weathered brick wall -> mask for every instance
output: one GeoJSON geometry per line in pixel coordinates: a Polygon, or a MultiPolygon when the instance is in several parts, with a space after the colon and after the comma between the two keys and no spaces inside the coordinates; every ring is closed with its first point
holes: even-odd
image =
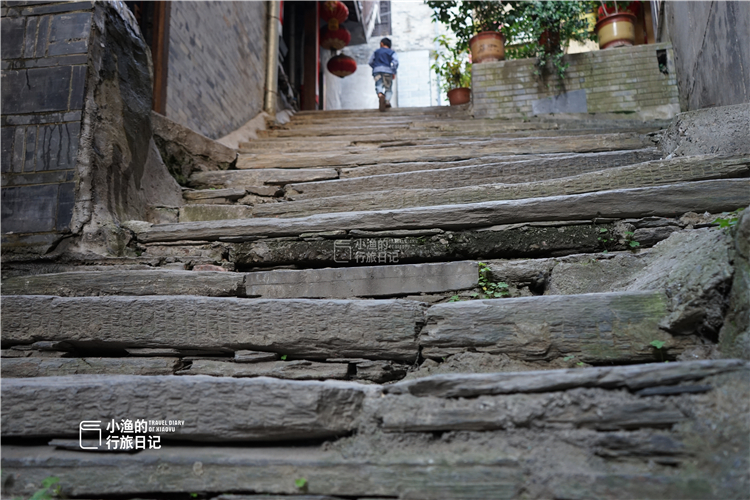
{"type": "Polygon", "coordinates": [[[673,115],[680,111],[671,44],[653,44],[566,55],[564,60],[569,63],[563,87],[559,88],[559,81],[555,75],[549,75],[543,81],[535,74],[534,59],[512,60],[473,65],[472,84],[474,116],[479,117],[502,118],[516,118],[553,112],[587,113],[652,111],[664,117],[673,115]],[[660,51],[666,51],[666,65],[660,69],[657,57],[660,51]]]}
{"type": "Polygon", "coordinates": [[[266,2],[171,2],[170,38],[166,117],[214,139],[221,137],[235,130],[256,116],[263,109],[266,49],[266,2]]]}
{"type": "Polygon", "coordinates": [[[83,104],[88,46],[91,29],[93,2],[54,3],[34,1],[2,2],[2,161],[2,233],[38,233],[37,240],[54,239],[55,234],[69,230],[74,205],[75,167],[83,104]]]}

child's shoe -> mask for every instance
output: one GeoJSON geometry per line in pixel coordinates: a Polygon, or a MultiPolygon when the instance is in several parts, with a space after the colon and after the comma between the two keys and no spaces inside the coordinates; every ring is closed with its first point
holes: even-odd
{"type": "Polygon", "coordinates": [[[379,111],[384,112],[386,108],[387,105],[386,100],[384,94],[380,93],[378,94],[379,104],[379,111]]]}

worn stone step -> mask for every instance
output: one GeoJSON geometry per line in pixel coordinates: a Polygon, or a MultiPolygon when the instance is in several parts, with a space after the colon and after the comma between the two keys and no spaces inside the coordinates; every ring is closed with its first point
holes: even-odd
{"type": "Polygon", "coordinates": [[[177,370],[180,364],[179,358],[146,357],[142,358],[96,358],[92,357],[76,358],[61,358],[53,359],[33,357],[26,358],[3,359],[0,369],[3,378],[53,377],[71,375],[88,375],[92,374],[109,375],[171,375],[177,370]]]}
{"type": "Polygon", "coordinates": [[[643,148],[645,149],[595,153],[561,153],[543,154],[493,155],[477,158],[453,161],[421,161],[381,163],[370,165],[340,168],[340,178],[345,179],[359,177],[391,174],[462,167],[492,165],[503,163],[525,162],[530,165],[534,162],[559,162],[560,166],[576,164],[576,159],[580,158],[583,163],[591,162],[599,155],[611,155],[622,158],[622,164],[630,164],[660,159],[663,155],[655,148],[643,148]]]}
{"type": "Polygon", "coordinates": [[[142,296],[147,295],[190,295],[216,297],[235,297],[244,295],[244,276],[238,273],[226,272],[163,270],[113,270],[68,272],[15,277],[4,281],[2,287],[3,295],[53,295],[67,297],[71,296],[124,295],[142,296]]]}
{"type": "Polygon", "coordinates": [[[609,134],[576,136],[568,137],[564,142],[557,138],[533,138],[501,139],[483,144],[466,147],[457,146],[424,148],[413,147],[402,151],[389,151],[389,149],[374,151],[368,148],[338,153],[294,153],[240,154],[237,163],[237,169],[260,169],[277,168],[300,169],[316,167],[327,167],[365,165],[387,162],[432,161],[453,161],[500,154],[578,153],[639,149],[652,146],[653,142],[647,137],[633,133],[609,134]]]}
{"type": "MultiPolygon", "coordinates": [[[[251,273],[185,271],[169,270],[110,270],[91,272],[84,271],[26,276],[10,278],[3,282],[3,295],[107,296],[116,295],[194,295],[218,297],[307,298],[332,298],[377,297],[444,292],[471,288],[477,285],[478,273],[476,261],[440,263],[329,268],[323,269],[259,271],[251,273]]],[[[341,247],[341,263],[378,262],[379,256],[384,263],[399,259],[399,251],[384,246],[371,248],[363,244],[359,249],[355,246],[341,247]]]]}
{"type": "Polygon", "coordinates": [[[214,221],[217,220],[226,220],[245,219],[253,217],[254,210],[252,206],[244,205],[199,204],[190,204],[179,208],[178,219],[181,222],[214,221]]]}
{"type": "Polygon", "coordinates": [[[169,348],[202,350],[212,352],[221,349],[229,352],[248,349],[275,352],[295,358],[320,359],[345,357],[409,361],[414,361],[418,354],[417,332],[423,321],[424,304],[412,301],[392,300],[337,300],[212,298],[191,296],[93,297],[4,296],[2,303],[3,322],[2,337],[3,345],[29,344],[40,340],[53,341],[66,341],[77,347],[111,349],[136,348],[169,348]]]}
{"type": "Polygon", "coordinates": [[[246,170],[232,170],[196,172],[188,180],[188,185],[195,188],[205,189],[209,188],[240,189],[269,185],[283,185],[295,182],[308,182],[322,180],[328,180],[338,178],[338,172],[331,168],[318,168],[302,169],[270,168],[268,169],[246,170]]]}
{"type": "MultiPolygon", "coordinates": [[[[478,271],[476,262],[455,262],[451,263],[419,264],[400,266],[396,265],[304,270],[282,270],[250,273],[246,274],[245,289],[246,296],[255,296],[267,298],[305,298],[326,297],[331,298],[376,297],[425,293],[436,293],[471,288],[476,286],[478,281],[478,271]]],[[[342,247],[344,251],[339,257],[343,262],[377,259],[379,254],[384,262],[394,258],[398,260],[398,252],[391,249],[342,247]]]]}
{"type": "Polygon", "coordinates": [[[419,338],[422,355],[427,358],[438,359],[461,352],[470,351],[509,355],[513,358],[525,360],[547,360],[572,356],[585,363],[652,361],[658,354],[650,343],[655,340],[665,342],[662,352],[666,355],[680,354],[686,347],[698,343],[694,338],[674,337],[660,329],[660,323],[669,313],[667,300],[662,291],[649,291],[559,296],[545,296],[459,302],[432,306],[426,312],[427,323],[419,338]]]}
{"type": "Polygon", "coordinates": [[[658,151],[654,148],[642,150],[590,153],[563,156],[526,158],[522,157],[507,158],[503,161],[489,161],[483,164],[467,165],[449,165],[442,169],[440,164],[425,165],[425,169],[401,173],[368,175],[360,177],[348,177],[335,180],[288,184],[286,188],[287,197],[295,200],[316,197],[326,197],[364,192],[386,191],[394,189],[439,188],[451,188],[481,184],[530,182],[575,175],[587,172],[659,159],[658,151]]]}
{"type": "Polygon", "coordinates": [[[736,440],[750,431],[743,416],[750,396],[750,368],[744,360],[707,361],[528,373],[442,376],[388,386],[363,386],[341,382],[298,382],[267,379],[238,380],[203,377],[73,377],[9,380],[3,391],[13,404],[3,404],[3,435],[36,435],[77,438],[80,420],[137,418],[185,420],[175,433],[162,434],[161,449],[124,453],[88,453],[55,438],[49,446],[3,445],[2,478],[5,495],[33,493],[48,476],[59,477],[63,495],[78,497],[140,495],[155,491],[195,493],[224,491],[229,483],[235,492],[331,495],[370,498],[374,495],[423,499],[464,498],[519,498],[522,492],[534,498],[742,498],[747,480],[733,466],[748,454],[747,440],[736,440]],[[330,438],[324,446],[242,445],[220,446],[216,441],[254,440],[261,431],[274,440],[286,440],[303,431],[330,438]],[[715,447],[730,435],[736,446],[725,447],[717,467],[715,447]],[[40,412],[33,399],[58,403],[56,412],[40,412]],[[215,441],[205,446],[178,445],[169,438],[215,441]],[[571,457],[586,457],[585,469],[571,468],[571,457]],[[431,434],[450,429],[449,439],[431,434]],[[524,467],[523,463],[546,463],[545,467],[524,467]],[[626,463],[628,471],[612,474],[626,463]],[[304,489],[294,482],[305,477],[304,489]]]}
{"type": "Polygon", "coordinates": [[[676,216],[689,211],[718,213],[750,205],[750,179],[726,179],[675,184],[664,186],[614,190],[582,194],[507,201],[497,201],[460,205],[315,215],[301,218],[277,219],[261,218],[231,221],[221,221],[152,225],[137,231],[137,239],[144,243],[190,240],[217,240],[221,238],[295,236],[305,233],[340,230],[360,230],[445,229],[464,229],[536,221],[592,220],[598,217],[622,218],[650,216],[676,216]]]}
{"type": "Polygon", "coordinates": [[[296,439],[317,439],[344,435],[356,428],[368,386],[344,382],[285,381],[271,378],[241,378],[194,376],[186,377],[167,376],[80,375],[76,376],[7,379],[3,384],[2,437],[25,436],[78,437],[78,424],[84,420],[110,421],[114,418],[179,419],[185,421],[169,437],[199,441],[270,441],[296,439]]]}
{"type": "Polygon", "coordinates": [[[316,214],[346,211],[360,211],[463,204],[502,200],[514,200],[585,193],[597,191],[661,185],[689,181],[726,178],[747,177],[750,172],[750,157],[729,160],[703,157],[691,157],[657,161],[612,168],[541,181],[510,184],[487,184],[441,189],[403,189],[360,193],[264,205],[254,208],[255,217],[302,217],[316,214]]]}

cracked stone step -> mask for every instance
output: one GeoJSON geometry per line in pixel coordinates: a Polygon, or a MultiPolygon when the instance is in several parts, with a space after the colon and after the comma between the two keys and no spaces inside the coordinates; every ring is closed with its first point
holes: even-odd
{"type": "Polygon", "coordinates": [[[22,295],[2,297],[3,324],[2,335],[3,345],[29,344],[40,340],[55,341],[69,341],[79,347],[114,348],[169,348],[214,351],[218,349],[270,351],[310,360],[343,357],[408,361],[414,362],[418,353],[417,333],[423,321],[424,304],[405,300],[337,300],[216,298],[189,296],[110,297],[59,297],[22,295]]]}
{"type": "MultiPolygon", "coordinates": [[[[250,273],[148,270],[144,271],[85,271],[16,277],[3,281],[3,295],[100,296],[125,295],[145,296],[150,295],[195,295],[217,297],[307,298],[383,297],[424,293],[439,293],[476,287],[478,280],[478,268],[475,261],[331,268],[323,269],[258,271],[250,273]]],[[[349,245],[339,247],[340,260],[346,258],[351,261],[371,259],[377,263],[379,251],[384,261],[398,258],[398,251],[383,248],[368,250],[367,245],[349,245]]]]}
{"type": "MultiPolygon", "coordinates": [[[[501,154],[579,153],[637,149],[653,146],[652,142],[648,137],[632,133],[611,134],[576,136],[567,138],[563,141],[558,138],[533,138],[503,139],[480,145],[473,145],[469,147],[423,148],[411,148],[406,151],[398,151],[362,149],[360,153],[349,151],[345,153],[330,153],[242,154],[238,156],[237,169],[307,169],[315,167],[326,167],[364,165],[389,162],[430,161],[452,161],[501,154]]],[[[214,172],[197,173],[192,177],[214,174],[214,172]]]]}
{"type": "Polygon", "coordinates": [[[179,377],[173,376],[80,375],[74,376],[7,379],[3,383],[2,435],[6,437],[19,436],[78,437],[78,424],[84,420],[100,420],[105,422],[114,418],[172,418],[186,421],[168,437],[198,441],[272,441],[296,439],[319,439],[347,434],[357,426],[364,400],[369,386],[345,382],[286,381],[272,378],[242,378],[194,376],[179,377]]]}
{"type": "Polygon", "coordinates": [[[426,313],[426,324],[419,337],[421,352],[425,358],[437,359],[467,351],[494,354],[502,354],[525,361],[548,360],[573,356],[584,363],[631,362],[654,361],[658,356],[650,342],[656,340],[664,342],[663,354],[671,356],[681,353],[686,347],[699,344],[700,340],[691,336],[680,337],[671,335],[660,328],[660,323],[669,313],[667,298],[661,291],[645,291],[559,296],[543,296],[457,302],[431,306],[426,313]]]}
{"type": "Polygon", "coordinates": [[[514,200],[585,193],[589,192],[660,185],[682,182],[713,179],[746,177],[750,172],[750,157],[730,160],[700,157],[656,161],[606,169],[553,179],[512,184],[488,184],[442,189],[402,189],[341,195],[327,198],[314,198],[259,206],[254,209],[255,217],[302,217],[316,214],[346,211],[360,211],[478,203],[487,201],[514,200]]]}
{"type": "Polygon", "coordinates": [[[190,365],[175,373],[179,375],[206,375],[218,377],[235,377],[239,378],[256,377],[269,377],[293,380],[325,380],[330,379],[343,380],[349,377],[349,363],[325,363],[303,360],[277,361],[250,363],[237,363],[229,361],[207,360],[198,359],[192,361],[190,365]]]}
{"type": "Polygon", "coordinates": [[[151,225],[137,231],[137,240],[144,243],[190,240],[217,240],[223,237],[261,236],[276,237],[335,230],[389,230],[434,228],[447,229],[464,229],[525,222],[571,220],[592,220],[599,217],[618,218],[632,218],[648,216],[676,216],[690,211],[718,213],[750,205],[750,179],[726,179],[674,184],[663,186],[602,191],[592,193],[506,201],[497,201],[460,205],[312,215],[308,217],[283,219],[261,218],[243,220],[151,225]]]}
{"type": "Polygon", "coordinates": [[[588,153],[558,157],[536,157],[532,159],[518,159],[524,157],[515,157],[516,161],[507,161],[464,166],[450,166],[446,168],[438,168],[436,164],[424,166],[434,168],[401,173],[370,175],[332,180],[303,183],[292,183],[287,185],[287,196],[294,200],[315,197],[325,197],[356,193],[428,187],[435,189],[440,188],[470,186],[479,184],[528,182],[577,175],[582,173],[659,159],[658,149],[652,149],[598,153],[588,153]]]}

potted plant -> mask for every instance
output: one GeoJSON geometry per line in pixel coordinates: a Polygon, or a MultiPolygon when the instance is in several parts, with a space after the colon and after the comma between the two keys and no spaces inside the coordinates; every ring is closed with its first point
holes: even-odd
{"type": "Polygon", "coordinates": [[[600,49],[604,49],[625,46],[632,46],[635,42],[635,25],[637,18],[633,11],[636,7],[636,2],[608,1],[606,2],[602,1],[598,10],[598,20],[596,24],[595,30],[599,40],[600,49]]]}
{"type": "Polygon", "coordinates": [[[469,61],[465,50],[460,50],[454,40],[449,39],[444,35],[442,35],[434,39],[443,50],[435,53],[435,61],[431,67],[435,71],[439,78],[441,88],[446,92],[451,106],[468,103],[471,98],[471,92],[470,88],[471,80],[471,63],[469,61]]]}
{"type": "Polygon", "coordinates": [[[479,63],[500,60],[504,59],[504,44],[508,37],[508,26],[512,24],[518,10],[516,6],[524,2],[478,1],[463,1],[457,0],[439,1],[425,1],[433,10],[433,20],[443,23],[457,36],[458,50],[463,51],[471,49],[473,63],[479,63]]]}
{"type": "Polygon", "coordinates": [[[536,0],[524,3],[518,7],[515,22],[509,29],[516,39],[526,40],[509,51],[510,58],[537,57],[537,74],[542,74],[550,64],[559,79],[563,80],[568,64],[562,60],[565,53],[565,47],[572,41],[583,42],[591,38],[588,21],[586,16],[591,7],[589,2],[569,1],[540,1],[536,0]]]}

